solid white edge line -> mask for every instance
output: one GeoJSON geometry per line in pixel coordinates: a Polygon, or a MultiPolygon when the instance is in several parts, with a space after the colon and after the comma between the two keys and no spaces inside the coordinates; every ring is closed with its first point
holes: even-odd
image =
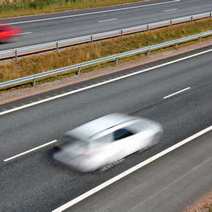
{"type": "Polygon", "coordinates": [[[182,0],[173,0],[171,1],[162,2],[156,3],[152,3],[144,5],[134,6],[121,8],[115,9],[106,10],[93,12],[81,13],[82,14],[69,15],[53,17],[49,18],[45,18],[30,20],[22,21],[10,22],[11,25],[23,24],[28,23],[33,23],[46,21],[57,20],[69,18],[80,17],[80,16],[93,15],[97,14],[113,12],[120,11],[128,10],[132,9],[143,8],[153,6],[155,6],[169,4],[177,2],[179,2],[182,0]]]}
{"type": "Polygon", "coordinates": [[[34,106],[50,101],[58,99],[63,97],[81,92],[87,90],[101,86],[107,84],[114,82],[143,73],[155,70],[156,69],[170,65],[175,63],[189,59],[195,57],[208,53],[212,52],[212,49],[210,49],[198,53],[181,58],[171,61],[158,65],[142,70],[128,74],[115,78],[98,83],[91,85],[86,87],[80,88],[76,90],[69,91],[65,93],[54,96],[34,102],[21,106],[4,111],[0,112],[0,116],[10,113],[20,110],[30,107],[34,106]]]}
{"type": "Polygon", "coordinates": [[[180,94],[185,92],[186,91],[190,90],[191,88],[192,87],[188,87],[183,89],[170,94],[164,97],[163,98],[163,99],[167,99],[180,94]]]}
{"type": "Polygon", "coordinates": [[[114,183],[131,174],[141,168],[164,156],[173,151],[199,137],[206,133],[207,133],[212,130],[212,126],[210,126],[206,128],[183,140],[180,142],[170,147],[140,163],[134,166],[118,175],[108,180],[96,187],[86,192],[72,200],[57,208],[52,211],[53,212],[61,212],[73,206],[82,201],[90,196],[91,196],[103,189],[114,183]]]}
{"type": "Polygon", "coordinates": [[[3,160],[5,162],[7,162],[15,159],[28,154],[42,148],[52,144],[58,142],[57,140],[52,140],[54,141],[51,141],[47,143],[41,145],[33,148],[29,150],[23,152],[15,155],[3,160]]]}

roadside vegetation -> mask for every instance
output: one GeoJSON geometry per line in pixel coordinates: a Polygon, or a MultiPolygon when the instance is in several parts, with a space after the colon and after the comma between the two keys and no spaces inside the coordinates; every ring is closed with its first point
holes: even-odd
{"type": "Polygon", "coordinates": [[[84,9],[102,7],[116,5],[127,3],[132,3],[142,1],[140,0],[0,0],[0,17],[8,17],[15,16],[32,15],[46,13],[56,12],[68,10],[84,9]]]}
{"type": "Polygon", "coordinates": [[[184,24],[181,24],[159,29],[146,32],[133,34],[129,35],[95,42],[79,45],[74,46],[67,48],[59,50],[59,52],[55,51],[48,52],[36,55],[33,55],[20,58],[19,57],[17,61],[14,59],[9,60],[0,62],[0,81],[4,81],[13,79],[49,70],[94,59],[105,56],[122,52],[162,42],[173,39],[176,39],[185,36],[209,30],[212,30],[212,19],[206,19],[197,21],[184,24]]]}
{"type": "Polygon", "coordinates": [[[183,211],[186,212],[212,212],[212,192],[208,194],[207,194],[200,199],[192,205],[188,207],[183,211]]]}

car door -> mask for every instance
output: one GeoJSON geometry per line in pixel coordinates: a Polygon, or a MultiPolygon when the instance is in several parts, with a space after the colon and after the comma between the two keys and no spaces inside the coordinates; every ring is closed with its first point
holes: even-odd
{"type": "Polygon", "coordinates": [[[119,144],[115,142],[113,142],[113,131],[109,130],[110,131],[107,131],[102,134],[101,134],[94,138],[96,147],[99,149],[98,154],[95,155],[99,158],[101,158],[101,161],[103,161],[103,165],[105,164],[109,164],[115,161],[120,159],[121,152],[123,152],[123,149],[118,146],[119,144]]]}
{"type": "Polygon", "coordinates": [[[138,136],[137,132],[131,130],[127,128],[120,128],[113,132],[113,144],[114,148],[120,149],[119,155],[117,157],[120,159],[137,151],[141,148],[141,143],[139,140],[140,136],[138,136]]]}

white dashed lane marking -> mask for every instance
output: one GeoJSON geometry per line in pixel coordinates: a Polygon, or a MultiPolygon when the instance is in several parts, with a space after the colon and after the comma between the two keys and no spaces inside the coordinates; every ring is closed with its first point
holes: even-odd
{"type": "Polygon", "coordinates": [[[167,99],[172,97],[183,93],[191,89],[191,87],[188,87],[183,89],[170,94],[164,97],[163,98],[163,99],[167,99]]]}
{"type": "Polygon", "coordinates": [[[118,20],[117,18],[113,18],[109,19],[99,20],[98,23],[112,22],[118,20]]]}
{"type": "Polygon", "coordinates": [[[31,32],[25,32],[21,33],[21,35],[28,35],[33,33],[31,32]]]}
{"type": "Polygon", "coordinates": [[[8,162],[21,157],[28,154],[36,151],[48,146],[56,143],[57,141],[58,143],[58,140],[55,140],[51,141],[47,143],[41,145],[28,150],[23,152],[10,157],[3,160],[4,162],[8,162]]]}

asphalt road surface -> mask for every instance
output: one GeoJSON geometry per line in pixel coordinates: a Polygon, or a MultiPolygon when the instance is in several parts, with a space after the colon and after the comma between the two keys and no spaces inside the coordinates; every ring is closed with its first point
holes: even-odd
{"type": "Polygon", "coordinates": [[[158,160],[148,166],[143,168],[117,183],[114,184],[102,191],[72,207],[65,210],[68,212],[79,212],[83,211],[96,212],[101,212],[112,211],[121,212],[125,211],[132,212],[182,212],[186,207],[191,206],[193,202],[199,199],[203,195],[211,191],[212,187],[212,132],[209,133],[194,140],[190,143],[158,160]]]}
{"type": "MultiPolygon", "coordinates": [[[[131,73],[135,74],[125,78],[78,92],[44,103],[9,113],[4,112],[10,107],[15,107],[21,104],[20,102],[0,107],[0,182],[0,211],[50,211],[94,187],[168,147],[188,137],[212,124],[211,116],[212,112],[212,74],[211,70],[212,62],[212,53],[210,49],[207,53],[201,54],[170,64],[165,61],[160,61],[153,65],[161,65],[145,73],[137,72],[148,67],[138,67],[124,72],[124,74],[131,73]],[[159,145],[147,151],[137,153],[127,158],[121,163],[107,171],[93,174],[80,174],[58,164],[52,158],[54,144],[43,147],[11,159],[11,157],[59,138],[63,132],[95,118],[113,112],[121,112],[149,118],[161,123],[164,129],[164,134],[159,145]]],[[[198,155],[192,153],[188,158],[188,163],[184,164],[169,175],[170,168],[160,175],[167,175],[168,179],[160,185],[151,185],[152,179],[146,184],[151,186],[149,197],[155,189],[159,189],[167,182],[177,179],[185,168],[191,168],[203,160],[202,150],[198,151],[195,146],[193,151],[197,151],[198,155]],[[192,157],[196,158],[191,165],[192,157]]],[[[164,170],[166,165],[172,165],[175,158],[179,157],[181,153],[179,152],[167,162],[162,159],[161,169],[155,165],[145,168],[150,170],[140,177],[147,177],[148,173],[155,172],[154,167],[158,172],[164,170]]],[[[59,90],[47,95],[57,95],[74,89],[70,86],[59,90]]],[[[203,148],[210,151],[211,146],[204,140],[203,148]]],[[[166,199],[164,194],[155,204],[166,199]]],[[[186,160],[185,157],[181,159],[183,164],[186,160]]],[[[42,95],[35,98],[42,99],[42,95]]],[[[31,100],[24,100],[23,104],[31,100]]],[[[163,179],[158,177],[158,182],[163,179]]],[[[211,152],[205,152],[207,156],[211,152]]],[[[136,186],[133,181],[132,187],[136,186]]],[[[189,151],[187,147],[184,151],[189,151]]],[[[139,171],[135,177],[139,175],[139,171]]]]}
{"type": "Polygon", "coordinates": [[[211,0],[154,0],[152,1],[113,7],[101,9],[96,9],[74,12],[67,12],[50,15],[42,16],[25,17],[5,20],[0,22],[7,22],[18,26],[22,28],[24,32],[22,37],[15,39],[13,42],[0,45],[0,50],[4,50],[19,47],[28,46],[33,44],[37,44],[69,38],[96,33],[119,29],[137,25],[145,24],[162,20],[190,15],[197,13],[207,12],[212,10],[212,4],[211,0]]]}

